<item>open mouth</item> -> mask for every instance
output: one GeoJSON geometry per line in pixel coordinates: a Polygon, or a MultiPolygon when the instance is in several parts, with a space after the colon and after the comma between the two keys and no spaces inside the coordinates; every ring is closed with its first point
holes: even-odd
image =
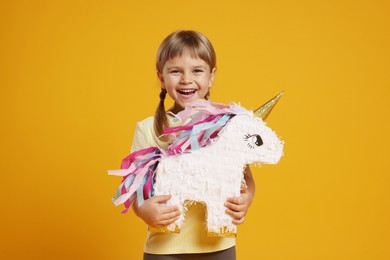
{"type": "Polygon", "coordinates": [[[188,97],[193,96],[191,95],[195,94],[196,90],[192,89],[181,89],[183,90],[178,90],[178,93],[183,96],[188,97]]]}

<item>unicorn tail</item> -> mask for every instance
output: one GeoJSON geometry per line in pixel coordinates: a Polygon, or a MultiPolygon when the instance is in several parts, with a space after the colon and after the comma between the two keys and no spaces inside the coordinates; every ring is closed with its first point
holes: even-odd
{"type": "Polygon", "coordinates": [[[112,175],[123,176],[122,181],[117,190],[115,195],[112,200],[116,206],[124,203],[125,209],[120,213],[124,214],[127,213],[129,208],[134,200],[138,198],[138,205],[141,206],[145,200],[153,196],[153,186],[155,171],[162,156],[164,156],[164,152],[157,147],[150,147],[132,153],[122,160],[121,170],[109,170],[107,174],[112,175]]]}

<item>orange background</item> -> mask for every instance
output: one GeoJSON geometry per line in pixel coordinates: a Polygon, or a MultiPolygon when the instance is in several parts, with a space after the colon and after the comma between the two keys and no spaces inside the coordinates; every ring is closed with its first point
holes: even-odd
{"type": "Polygon", "coordinates": [[[390,31],[389,5],[387,1],[193,1],[150,1],[4,1],[0,2],[1,169],[1,208],[0,259],[140,259],[146,230],[144,224],[131,213],[123,216],[110,201],[121,179],[107,175],[106,170],[118,168],[120,161],[129,151],[136,122],[152,114],[158,102],[159,86],[154,67],[155,52],[163,38],[176,29],[194,29],[203,32],[213,42],[218,58],[218,69],[211,100],[225,103],[236,101],[248,108],[255,108],[283,89],[286,93],[267,122],[286,141],[285,156],[278,165],[253,168],[257,189],[255,199],[244,224],[240,226],[237,242],[238,259],[390,259],[389,161],[390,31]]]}

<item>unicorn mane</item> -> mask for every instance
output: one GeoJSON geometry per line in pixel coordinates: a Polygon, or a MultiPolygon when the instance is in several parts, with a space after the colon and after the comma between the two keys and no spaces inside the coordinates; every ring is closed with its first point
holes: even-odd
{"type": "Polygon", "coordinates": [[[248,113],[248,111],[235,104],[227,105],[217,103],[213,103],[205,100],[199,100],[187,106],[186,109],[175,115],[175,119],[185,122],[183,125],[164,129],[164,136],[170,136],[172,141],[168,148],[168,155],[175,155],[181,153],[189,153],[207,145],[211,144],[228,122],[232,118],[237,114],[242,113],[248,113]]]}

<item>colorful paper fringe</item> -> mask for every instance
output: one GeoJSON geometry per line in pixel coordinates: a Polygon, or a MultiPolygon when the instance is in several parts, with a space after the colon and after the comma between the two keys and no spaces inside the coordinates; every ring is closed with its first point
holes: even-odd
{"type": "Polygon", "coordinates": [[[118,188],[113,200],[114,204],[117,206],[121,204],[125,204],[125,210],[122,211],[122,214],[126,214],[136,196],[138,199],[138,205],[142,205],[145,199],[147,199],[153,196],[153,189],[154,173],[160,159],[164,154],[163,150],[162,150],[157,147],[150,147],[132,153],[122,160],[121,170],[111,170],[107,172],[111,175],[123,176],[122,182],[118,188]]]}

